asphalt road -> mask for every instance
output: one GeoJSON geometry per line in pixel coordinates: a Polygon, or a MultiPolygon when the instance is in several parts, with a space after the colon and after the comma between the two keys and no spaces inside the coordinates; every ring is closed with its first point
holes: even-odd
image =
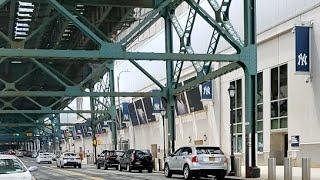
{"type": "MultiPolygon", "coordinates": [[[[77,168],[69,167],[71,168],[66,167],[62,169],[56,167],[56,163],[50,164],[40,164],[40,165],[35,162],[35,158],[24,157],[20,159],[25,163],[27,167],[34,166],[38,166],[38,171],[34,172],[33,174],[37,180],[168,180],[168,179],[164,177],[163,173],[158,172],[150,173],[145,172],[139,173],[134,171],[131,173],[125,171],[121,172],[116,170],[108,170],[96,169],[96,167],[92,165],[82,165],[81,169],[77,168]]],[[[183,180],[182,176],[174,176],[170,180],[183,180]]],[[[206,180],[210,179],[212,180],[215,178],[205,178],[206,180]]]]}

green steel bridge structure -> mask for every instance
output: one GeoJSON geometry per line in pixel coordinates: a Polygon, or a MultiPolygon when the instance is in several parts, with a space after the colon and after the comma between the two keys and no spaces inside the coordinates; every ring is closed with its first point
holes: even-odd
{"type": "Polygon", "coordinates": [[[229,20],[229,11],[232,0],[206,0],[212,8],[210,12],[201,7],[201,0],[25,0],[21,1],[13,0],[0,0],[0,142],[26,141],[41,137],[50,137],[56,140],[61,136],[60,127],[70,125],[60,123],[59,114],[64,113],[77,113],[80,117],[82,113],[91,113],[91,118],[82,117],[94,128],[101,121],[109,120],[112,132],[113,145],[117,149],[117,139],[116,108],[115,97],[161,97],[166,100],[167,108],[169,151],[175,151],[175,115],[174,111],[176,95],[193,88],[204,82],[214,79],[242,67],[245,75],[246,165],[246,177],[259,177],[259,169],[256,165],[255,134],[255,92],[257,64],[257,54],[255,22],[255,0],[243,0],[244,14],[244,38],[238,35],[229,20]],[[114,70],[116,61],[129,61],[135,66],[159,88],[160,92],[115,92],[114,70]],[[165,24],[165,40],[163,44],[166,52],[133,52],[128,50],[131,44],[161,18],[165,24]],[[193,50],[191,40],[193,29],[197,28],[195,24],[196,18],[201,18],[212,27],[212,34],[207,53],[198,53],[193,50]],[[165,85],[161,83],[139,64],[140,60],[159,61],[165,62],[166,68],[166,81],[165,85]],[[182,69],[186,61],[191,61],[197,73],[196,79],[182,86],[178,86],[182,69]],[[75,110],[68,106],[76,97],[90,97],[91,110],[75,110]],[[174,12],[181,3],[187,3],[191,8],[184,28],[174,12]],[[216,52],[218,45],[224,39],[234,50],[234,54],[220,54],[216,52]],[[179,52],[173,52],[173,33],[177,33],[180,40],[180,47],[179,52]],[[136,19],[135,10],[140,8],[148,8],[148,13],[141,19],[136,19]],[[218,69],[212,69],[212,62],[226,62],[226,65],[218,69]],[[129,32],[120,38],[119,34],[129,28],[129,32]]]}

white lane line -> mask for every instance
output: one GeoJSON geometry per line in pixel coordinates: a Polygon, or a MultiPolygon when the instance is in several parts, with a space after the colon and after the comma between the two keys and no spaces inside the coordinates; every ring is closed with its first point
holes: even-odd
{"type": "Polygon", "coordinates": [[[78,176],[82,177],[86,179],[97,180],[104,180],[104,179],[99,177],[95,177],[91,176],[91,177],[86,174],[79,173],[72,171],[68,171],[67,169],[65,170],[60,169],[47,166],[44,166],[44,167],[52,170],[57,171],[61,173],[66,174],[73,176],[78,176]]]}

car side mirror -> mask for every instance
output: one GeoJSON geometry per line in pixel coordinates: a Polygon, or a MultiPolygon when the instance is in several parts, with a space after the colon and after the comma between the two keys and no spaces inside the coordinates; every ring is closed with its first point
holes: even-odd
{"type": "Polygon", "coordinates": [[[171,157],[173,157],[175,155],[171,153],[167,154],[171,157]]]}
{"type": "Polygon", "coordinates": [[[100,153],[98,156],[99,157],[101,157],[100,153]]]}
{"type": "Polygon", "coordinates": [[[28,168],[29,173],[30,172],[34,172],[38,170],[38,167],[36,166],[32,166],[28,168]]]}

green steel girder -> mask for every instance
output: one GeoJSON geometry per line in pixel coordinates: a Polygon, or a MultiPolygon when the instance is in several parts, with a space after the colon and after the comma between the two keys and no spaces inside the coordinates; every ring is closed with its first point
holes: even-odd
{"type": "Polygon", "coordinates": [[[128,60],[136,67],[144,74],[159,87],[162,89],[164,89],[164,86],[149,73],[141,66],[136,62],[133,60],[128,60]]]}
{"type": "Polygon", "coordinates": [[[199,84],[206,82],[206,81],[214,79],[240,68],[242,67],[237,63],[231,63],[227,65],[207,74],[207,75],[198,77],[194,80],[185,84],[184,85],[184,86],[178,87],[172,91],[176,95],[182,92],[190,90],[199,86],[199,84]]]}
{"type": "Polygon", "coordinates": [[[186,0],[187,3],[193,8],[194,8],[197,13],[210,25],[218,31],[221,35],[232,47],[236,49],[238,53],[241,52],[242,47],[243,47],[233,36],[218,23],[215,19],[211,17],[211,15],[207,12],[193,0],[186,0]]]}
{"type": "Polygon", "coordinates": [[[241,61],[239,54],[190,54],[168,53],[160,53],[138,52],[125,52],[120,48],[115,51],[111,51],[119,47],[116,42],[109,51],[81,50],[55,50],[35,49],[37,50],[29,49],[5,49],[7,48],[0,49],[0,57],[15,58],[40,58],[46,61],[59,60],[92,62],[93,61],[99,62],[103,61],[122,60],[126,60],[130,59],[135,60],[147,60],[170,61],[174,61],[178,59],[182,61],[213,61],[230,62],[234,62],[241,61]]]}
{"type": "Polygon", "coordinates": [[[3,91],[0,93],[0,97],[18,97],[22,96],[33,97],[157,97],[164,96],[164,93],[160,92],[90,92],[82,91],[79,89],[72,90],[70,89],[71,90],[61,91],[3,91]]]}
{"type": "Polygon", "coordinates": [[[80,4],[92,6],[104,6],[121,7],[131,7],[150,8],[154,8],[158,5],[161,0],[121,0],[72,0],[65,3],[70,4],[80,4]]]}
{"type": "MultiPolygon", "coordinates": [[[[228,11],[231,1],[224,1],[220,7],[215,0],[208,0],[215,13],[215,19],[194,0],[185,0],[191,7],[194,14],[199,14],[217,33],[213,33],[210,52],[215,53],[217,44],[221,35],[237,52],[237,54],[207,54],[185,54],[173,53],[172,20],[169,16],[183,0],[135,0],[130,2],[122,0],[91,1],[85,0],[80,2],[93,6],[103,5],[115,7],[152,7],[153,9],[139,25],[132,29],[127,36],[117,42],[108,41],[97,24],[91,23],[98,20],[102,23],[104,18],[88,16],[95,21],[88,21],[81,16],[76,17],[74,12],[56,0],[38,0],[50,4],[56,11],[70,22],[87,37],[86,41],[81,40],[71,49],[96,49],[94,50],[55,50],[51,48],[72,47],[64,46],[66,41],[61,38],[67,26],[59,26],[54,33],[59,38],[52,43],[45,37],[40,47],[46,47],[35,49],[22,49],[21,43],[12,42],[10,33],[0,33],[1,38],[7,41],[13,48],[0,48],[0,57],[22,60],[29,57],[38,68],[30,67],[32,71],[42,70],[42,74],[46,73],[44,78],[53,79],[59,89],[42,89],[38,87],[28,90],[15,88],[15,84],[4,78],[0,80],[0,87],[5,86],[0,95],[6,102],[22,97],[41,109],[15,108],[11,103],[11,107],[0,110],[0,114],[22,114],[24,118],[17,120],[20,125],[16,129],[11,127],[6,129],[10,132],[23,132],[32,131],[38,133],[48,133],[45,126],[41,126],[31,129],[25,126],[31,119],[37,123],[43,123],[39,114],[46,115],[61,113],[92,113],[91,123],[105,119],[112,120],[112,127],[113,145],[117,145],[115,117],[116,113],[115,104],[115,96],[131,97],[156,96],[164,97],[167,101],[168,132],[169,148],[173,152],[175,148],[175,115],[174,111],[176,94],[196,87],[201,83],[221,76],[240,67],[244,68],[246,88],[245,107],[246,120],[249,125],[246,129],[246,168],[249,168],[249,161],[251,161],[251,167],[255,167],[255,125],[254,121],[255,103],[255,78],[257,62],[257,55],[255,35],[255,0],[244,0],[244,44],[230,23],[228,17],[228,11]],[[137,68],[163,90],[157,93],[135,92],[114,92],[114,60],[130,60],[137,68]],[[126,48],[162,16],[165,21],[165,41],[166,53],[128,52],[126,48]],[[175,88],[174,83],[174,71],[173,62],[178,60],[179,62],[190,61],[197,63],[205,62],[210,65],[213,61],[222,62],[229,62],[231,63],[219,69],[201,76],[181,87],[175,88]],[[66,75],[72,65],[67,65],[62,71],[55,68],[57,62],[66,62],[90,64],[95,62],[101,66],[93,72],[86,73],[80,83],[66,75]],[[135,61],[139,60],[154,60],[166,62],[166,81],[167,87],[164,86],[135,61]],[[73,110],[66,105],[75,97],[91,97],[94,107],[89,110],[73,110]],[[95,92],[85,92],[83,88],[96,84],[105,72],[109,75],[107,85],[99,84],[95,92]],[[35,99],[41,97],[57,97],[49,107],[43,105],[35,99]],[[88,39],[92,40],[97,46],[88,43],[88,39]],[[87,42],[81,48],[82,42],[87,42]],[[70,110],[61,110],[67,107],[70,110]],[[225,12],[221,7],[226,7],[225,12]],[[28,122],[23,122],[28,118],[28,122]]],[[[54,115],[52,123],[54,132],[61,139],[59,115],[54,115]]],[[[59,18],[56,23],[43,24],[35,30],[34,34],[41,33],[48,34],[48,30],[42,32],[42,28],[49,29],[56,24],[61,23],[59,18]]],[[[68,1],[71,7],[81,1],[68,1]]],[[[33,72],[21,76],[23,80],[28,78],[33,72]]],[[[0,0],[0,7],[10,1],[0,0]]],[[[189,41],[185,42],[188,46],[192,46],[189,35],[189,41]]],[[[193,23],[188,27],[191,33],[193,27],[193,23]]],[[[84,67],[83,71],[88,70],[84,67]]]]}

